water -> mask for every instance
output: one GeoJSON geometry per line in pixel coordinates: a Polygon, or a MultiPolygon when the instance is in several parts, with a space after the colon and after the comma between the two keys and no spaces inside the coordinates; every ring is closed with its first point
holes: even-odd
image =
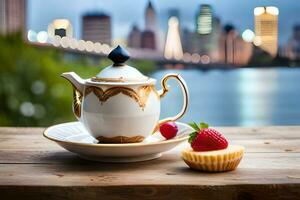
{"type": "MultiPolygon", "coordinates": [[[[254,126],[277,125],[300,125],[300,68],[262,68],[260,69],[213,70],[206,71],[196,70],[166,70],[155,72],[152,76],[159,80],[167,73],[174,72],[181,74],[187,83],[190,93],[190,102],[188,110],[184,117],[180,121],[188,122],[193,121],[204,121],[214,126],[254,126]]],[[[179,87],[175,81],[170,79],[168,83],[171,87],[170,91],[162,100],[161,118],[174,115],[180,110],[182,102],[182,95],[179,87]]],[[[160,88],[159,82],[156,88],[160,88]]]]}

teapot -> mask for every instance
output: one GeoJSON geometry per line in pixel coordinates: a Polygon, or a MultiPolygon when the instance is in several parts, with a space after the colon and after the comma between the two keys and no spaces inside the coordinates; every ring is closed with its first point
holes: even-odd
{"type": "Polygon", "coordinates": [[[127,143],[142,142],[148,136],[158,130],[159,125],[166,122],[175,121],[182,117],[186,111],[188,106],[189,96],[188,88],[184,80],[179,74],[171,73],[164,76],[161,81],[162,89],[157,91],[155,87],[156,80],[148,77],[144,75],[134,67],[129,66],[125,63],[130,57],[128,52],[119,45],[109,53],[108,58],[113,61],[112,65],[105,68],[98,74],[94,77],[87,79],[83,79],[73,72],[65,72],[60,75],[69,81],[73,87],[73,112],[75,116],[83,125],[89,134],[95,138],[101,143],[127,143]],[[159,120],[160,112],[160,99],[165,96],[169,89],[167,82],[171,78],[177,80],[183,93],[183,105],[181,111],[175,116],[159,120]]]}

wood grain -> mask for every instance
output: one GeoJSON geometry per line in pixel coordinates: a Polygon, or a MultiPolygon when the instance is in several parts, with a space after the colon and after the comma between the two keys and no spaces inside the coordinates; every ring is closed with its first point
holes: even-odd
{"type": "Polygon", "coordinates": [[[43,128],[0,128],[0,199],[81,199],[85,198],[94,199],[211,199],[298,199],[300,195],[300,126],[288,126],[286,127],[268,127],[250,128],[222,127],[218,128],[227,136],[232,144],[240,144],[246,146],[246,153],[238,169],[232,172],[220,173],[202,173],[190,170],[180,158],[180,150],[188,144],[183,144],[177,148],[164,154],[161,158],[145,162],[121,164],[100,163],[82,160],[72,153],[66,151],[53,142],[49,141],[42,136],[43,128]]]}

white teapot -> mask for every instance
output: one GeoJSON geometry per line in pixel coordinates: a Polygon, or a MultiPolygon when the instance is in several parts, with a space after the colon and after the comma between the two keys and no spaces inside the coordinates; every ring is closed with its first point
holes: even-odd
{"type": "Polygon", "coordinates": [[[183,116],[187,109],[189,97],[187,85],[180,75],[176,74],[169,74],[165,75],[161,82],[162,89],[157,91],[155,87],[156,80],[145,76],[133,67],[126,65],[125,61],[129,59],[129,55],[127,51],[118,45],[108,56],[114,63],[114,64],[105,68],[95,77],[88,79],[81,79],[75,72],[67,72],[60,75],[67,79],[72,84],[74,91],[73,98],[73,111],[77,119],[82,123],[89,133],[101,143],[126,143],[141,142],[148,136],[157,130],[160,124],[170,121],[175,121],[183,116]],[[181,110],[176,116],[167,118],[159,121],[160,111],[160,99],[167,93],[169,89],[166,83],[169,78],[175,78],[179,83],[183,93],[183,106],[181,110]]]}

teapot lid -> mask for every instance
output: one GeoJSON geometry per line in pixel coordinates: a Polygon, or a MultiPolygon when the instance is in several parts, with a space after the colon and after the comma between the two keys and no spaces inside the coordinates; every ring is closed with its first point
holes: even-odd
{"type": "Polygon", "coordinates": [[[118,45],[118,46],[109,53],[108,58],[113,61],[112,65],[105,68],[96,75],[96,77],[91,78],[92,83],[93,82],[143,82],[149,80],[149,77],[148,77],[144,75],[139,71],[137,69],[126,64],[125,63],[130,57],[130,56],[127,50],[118,45]]]}

